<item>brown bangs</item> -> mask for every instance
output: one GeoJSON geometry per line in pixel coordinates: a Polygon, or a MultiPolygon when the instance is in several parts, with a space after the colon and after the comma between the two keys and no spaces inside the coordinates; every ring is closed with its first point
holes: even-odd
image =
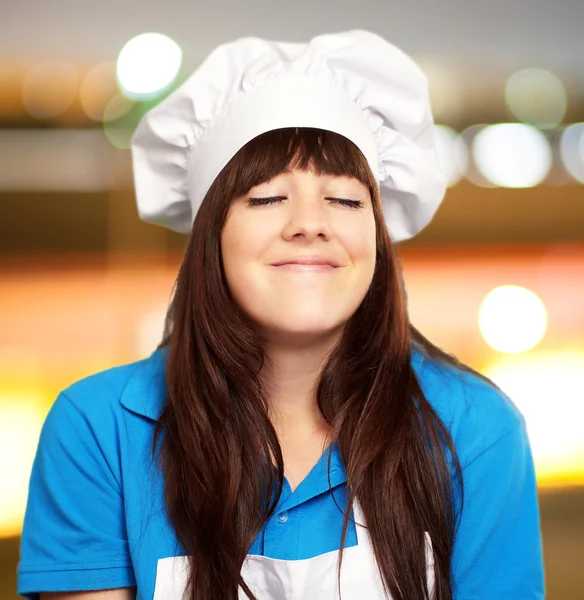
{"type": "Polygon", "coordinates": [[[332,175],[353,177],[369,187],[372,192],[376,184],[366,159],[362,152],[352,141],[337,133],[321,129],[296,127],[273,130],[259,135],[240,149],[236,165],[228,164],[225,168],[230,170],[230,191],[233,197],[244,194],[252,187],[270,180],[276,176],[294,169],[313,171],[317,175],[332,175]]]}

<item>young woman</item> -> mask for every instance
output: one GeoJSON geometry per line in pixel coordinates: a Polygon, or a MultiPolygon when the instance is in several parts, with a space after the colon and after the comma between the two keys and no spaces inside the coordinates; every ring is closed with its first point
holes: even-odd
{"type": "Polygon", "coordinates": [[[494,384],[424,338],[409,322],[404,284],[395,244],[416,234],[427,224],[445,195],[437,164],[425,78],[409,58],[373,33],[354,31],[317,37],[307,44],[275,43],[249,37],[218,48],[186,83],[147,115],[135,133],[133,150],[138,205],[141,218],[190,234],[167,317],[164,340],[149,358],[87,377],[61,392],[45,421],[32,474],[19,563],[19,594],[30,599],[169,600],[438,599],[544,599],[541,539],[534,466],[522,414],[494,384]]]}

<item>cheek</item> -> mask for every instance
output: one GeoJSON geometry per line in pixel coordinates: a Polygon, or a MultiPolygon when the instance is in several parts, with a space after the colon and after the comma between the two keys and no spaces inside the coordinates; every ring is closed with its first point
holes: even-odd
{"type": "Polygon", "coordinates": [[[352,262],[364,267],[369,263],[375,263],[376,253],[376,231],[375,224],[367,222],[347,227],[343,233],[343,244],[352,262]]]}
{"type": "Polygon", "coordinates": [[[249,223],[241,222],[241,219],[232,219],[225,224],[221,239],[221,248],[223,264],[228,287],[233,295],[239,300],[246,290],[249,290],[254,278],[254,273],[260,262],[267,246],[266,231],[260,227],[250,227],[249,223]]]}
{"type": "Polygon", "coordinates": [[[346,299],[351,308],[355,310],[365,296],[370,286],[374,275],[376,262],[376,232],[375,223],[362,223],[361,226],[352,228],[347,230],[343,239],[345,248],[352,267],[351,272],[351,283],[349,287],[350,293],[345,292],[346,299]]]}

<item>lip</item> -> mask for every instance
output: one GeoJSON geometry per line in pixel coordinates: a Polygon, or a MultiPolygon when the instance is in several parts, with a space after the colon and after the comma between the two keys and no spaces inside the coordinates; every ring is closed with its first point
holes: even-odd
{"type": "Polygon", "coordinates": [[[313,272],[317,273],[320,272],[333,272],[338,268],[327,264],[316,264],[294,263],[287,263],[280,265],[271,265],[272,268],[280,270],[289,271],[304,272],[308,273],[313,272]]]}
{"type": "Polygon", "coordinates": [[[271,264],[271,265],[276,267],[296,265],[301,266],[325,266],[331,268],[336,268],[340,266],[336,261],[328,258],[314,255],[310,256],[306,255],[307,256],[299,256],[281,260],[271,264]]]}

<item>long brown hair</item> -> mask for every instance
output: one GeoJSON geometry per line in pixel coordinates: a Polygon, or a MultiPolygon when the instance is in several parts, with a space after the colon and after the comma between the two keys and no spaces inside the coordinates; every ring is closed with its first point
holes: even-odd
{"type": "MultiPolygon", "coordinates": [[[[240,585],[250,599],[256,599],[240,575],[242,564],[254,539],[275,509],[283,486],[284,464],[276,432],[268,417],[269,399],[257,377],[267,358],[251,324],[229,294],[222,265],[220,238],[231,200],[293,166],[321,173],[353,176],[369,187],[376,221],[377,251],[374,278],[360,306],[346,324],[342,336],[323,367],[317,389],[317,403],[332,432],[332,444],[337,440],[346,471],[348,507],[356,496],[362,507],[379,567],[388,591],[395,600],[428,599],[424,531],[429,532],[434,550],[435,600],[450,600],[453,596],[450,566],[457,519],[453,488],[457,482],[462,493],[462,473],[451,435],[424,395],[410,361],[414,346],[427,357],[483,377],[434,345],[409,323],[401,266],[384,221],[378,187],[363,155],[353,143],[336,133],[308,128],[286,128],[265,133],[243,146],[216,178],[198,211],[175,284],[160,348],[167,345],[167,402],[155,429],[152,452],[155,456],[158,438],[165,429],[159,463],[165,478],[165,501],[169,519],[183,548],[191,558],[186,600],[237,600],[240,585]],[[449,451],[453,461],[454,476],[446,456],[449,451]],[[260,457],[273,457],[275,467],[260,457]]],[[[340,547],[344,548],[349,512],[345,512],[340,547]]]]}

